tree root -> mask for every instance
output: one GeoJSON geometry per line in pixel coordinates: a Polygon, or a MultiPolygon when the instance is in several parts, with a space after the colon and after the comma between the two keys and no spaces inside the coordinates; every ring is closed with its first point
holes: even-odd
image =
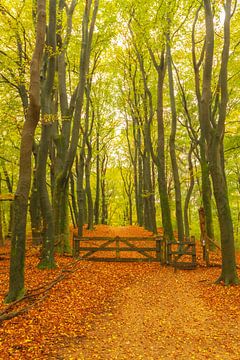
{"type": "Polygon", "coordinates": [[[216,279],[215,284],[222,284],[226,286],[233,285],[239,285],[240,283],[239,279],[238,279],[237,275],[235,276],[230,276],[221,274],[217,280],[216,279]]]}
{"type": "Polygon", "coordinates": [[[48,295],[49,291],[57,284],[69,276],[69,274],[73,273],[79,269],[76,266],[80,260],[75,260],[65,268],[61,270],[60,274],[46,286],[47,285],[43,285],[30,291],[27,291],[25,295],[21,298],[9,304],[5,309],[0,312],[0,323],[4,321],[9,320],[13,318],[28,312],[31,309],[37,304],[44,300],[48,295]],[[27,300],[30,303],[18,310],[13,310],[18,304],[27,300]]]}

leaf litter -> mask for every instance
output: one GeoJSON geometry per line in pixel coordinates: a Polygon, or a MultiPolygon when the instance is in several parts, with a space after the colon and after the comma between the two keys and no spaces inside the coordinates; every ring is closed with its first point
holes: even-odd
{"type": "MultiPolygon", "coordinates": [[[[17,311],[27,307],[27,311],[21,315],[0,323],[0,359],[82,359],[86,360],[99,359],[144,359],[148,360],[173,359],[211,359],[234,360],[240,359],[240,308],[239,304],[240,294],[240,286],[225,287],[213,284],[219,274],[220,268],[206,268],[201,260],[201,249],[198,247],[198,260],[201,266],[193,271],[184,271],[178,270],[175,274],[172,268],[161,267],[158,263],[99,263],[83,261],[77,262],[70,257],[55,256],[59,267],[55,270],[40,270],[36,268],[39,253],[38,249],[29,246],[27,250],[26,265],[26,280],[27,296],[23,301],[13,305],[10,311],[17,311]]],[[[120,227],[98,226],[93,232],[85,231],[85,236],[148,236],[152,234],[138,227],[120,227]]],[[[0,261],[0,295],[3,300],[8,288],[9,244],[1,249],[1,253],[8,254],[0,261]]],[[[220,264],[219,254],[215,253],[214,262],[220,264]]],[[[1,314],[6,312],[7,306],[2,304],[1,314]]]]}

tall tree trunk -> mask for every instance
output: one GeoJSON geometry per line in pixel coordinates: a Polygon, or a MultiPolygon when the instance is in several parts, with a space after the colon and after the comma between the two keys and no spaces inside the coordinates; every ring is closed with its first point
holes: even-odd
{"type": "Polygon", "coordinates": [[[96,153],[97,151],[96,160],[96,190],[94,206],[94,221],[97,226],[99,224],[100,202],[100,157],[99,153],[100,149],[100,144],[99,135],[100,137],[99,130],[99,125],[97,126],[96,143],[96,153]]]}
{"type": "MultiPolygon", "coordinates": [[[[204,136],[203,131],[201,131],[200,140],[199,138],[200,155],[201,177],[202,184],[201,185],[201,189],[203,206],[206,219],[206,228],[207,234],[209,238],[214,239],[214,230],[212,212],[212,204],[211,200],[212,194],[212,188],[211,186],[209,169],[207,157],[207,149],[206,140],[204,136]]],[[[201,109],[201,103],[200,68],[203,62],[206,44],[205,41],[202,48],[199,59],[197,60],[196,50],[195,31],[196,25],[202,5],[201,4],[197,10],[193,24],[192,31],[192,59],[194,71],[195,89],[196,96],[198,104],[198,113],[200,119],[201,109]]]]}
{"type": "Polygon", "coordinates": [[[108,159],[107,155],[104,155],[104,156],[101,163],[101,224],[107,224],[108,218],[108,206],[106,196],[106,175],[108,159]]]}
{"type": "MultiPolygon", "coordinates": [[[[68,188],[68,182],[71,171],[72,166],[76,155],[79,138],[81,118],[84,100],[84,94],[86,82],[87,74],[89,70],[89,66],[91,50],[92,39],[97,15],[99,0],[94,0],[93,10],[92,7],[92,1],[85,0],[84,13],[82,23],[82,39],[80,55],[79,80],[75,97],[74,104],[74,108],[73,123],[71,128],[69,115],[65,118],[63,111],[62,114],[67,122],[66,123],[69,132],[71,131],[71,140],[67,150],[62,169],[61,173],[58,176],[58,180],[62,187],[66,189],[68,188]]],[[[61,92],[62,100],[60,104],[67,103],[66,91],[65,90],[61,92]]],[[[72,1],[71,7],[72,11],[75,6],[76,1],[72,1]]],[[[62,245],[64,248],[65,246],[63,243],[62,245]]],[[[62,66],[64,63],[62,60],[62,66]]],[[[63,109],[61,104],[61,109],[63,109]]]]}
{"type": "MultiPolygon", "coordinates": [[[[71,123],[73,115],[77,92],[77,88],[73,93],[69,104],[67,91],[66,68],[66,54],[72,31],[72,18],[77,2],[76,0],[72,0],[69,7],[66,7],[65,0],[60,0],[59,3],[57,29],[57,38],[59,54],[57,58],[58,84],[58,88],[60,103],[61,115],[62,123],[61,132],[59,135],[59,127],[55,125],[54,141],[56,148],[56,157],[53,168],[54,169],[53,200],[54,222],[54,226],[56,246],[56,250],[61,253],[71,253],[69,230],[69,219],[68,206],[69,202],[68,198],[69,186],[68,178],[63,180],[62,174],[63,168],[66,161],[66,156],[68,149],[70,139],[71,123]],[[64,8],[66,9],[67,15],[67,20],[65,38],[62,40],[63,27],[62,20],[64,8]]],[[[73,208],[73,217],[76,219],[75,197],[73,192],[72,200],[73,208]]]]}
{"type": "Polygon", "coordinates": [[[40,109],[40,72],[41,62],[45,40],[46,16],[46,5],[45,0],[38,0],[36,34],[36,41],[30,69],[30,85],[29,94],[30,100],[22,132],[20,152],[20,160],[19,179],[14,201],[12,237],[11,248],[10,270],[9,287],[9,291],[5,300],[6,304],[22,297],[25,293],[24,286],[25,249],[26,235],[27,207],[31,181],[31,158],[33,142],[36,127],[39,121],[40,109]]]}
{"type": "Polygon", "coordinates": [[[158,130],[157,151],[156,157],[152,150],[152,157],[157,167],[158,177],[158,187],[160,199],[162,222],[164,238],[170,241],[174,239],[170,208],[168,196],[166,175],[165,154],[165,133],[164,129],[163,108],[163,89],[165,73],[165,62],[164,49],[162,50],[160,59],[160,63],[158,65],[156,58],[153,53],[151,48],[149,50],[154,66],[157,71],[158,76],[157,89],[157,126],[158,130]]]}
{"type": "Polygon", "coordinates": [[[185,200],[184,207],[184,219],[185,235],[187,239],[190,239],[190,235],[189,218],[189,205],[192,193],[194,186],[194,173],[193,168],[192,155],[194,148],[194,147],[191,143],[190,149],[188,155],[188,161],[189,171],[190,183],[188,188],[187,193],[185,200]]]}
{"type": "Polygon", "coordinates": [[[85,215],[85,197],[84,180],[85,150],[85,144],[82,143],[81,148],[79,159],[78,169],[77,174],[77,192],[78,212],[78,235],[79,237],[83,236],[83,230],[85,215]]]}
{"type": "Polygon", "coordinates": [[[32,244],[34,245],[38,245],[42,244],[41,228],[42,222],[39,193],[37,189],[36,168],[33,173],[33,177],[31,193],[30,200],[30,214],[31,220],[32,240],[32,244]]]}
{"type": "MultiPolygon", "coordinates": [[[[199,142],[200,144],[200,159],[201,173],[201,177],[202,185],[201,183],[202,199],[206,222],[206,229],[207,235],[210,239],[214,240],[214,228],[213,224],[212,207],[212,188],[210,179],[209,166],[206,157],[206,144],[205,140],[202,135],[199,142]]],[[[210,243],[209,246],[211,246],[210,243]]]]}
{"type": "MultiPolygon", "coordinates": [[[[142,157],[140,153],[140,151],[138,151],[138,157],[137,155],[138,161],[138,222],[139,226],[143,226],[144,219],[143,218],[143,177],[143,164],[142,157]]],[[[141,136],[139,128],[138,130],[138,138],[140,141],[139,145],[140,143],[141,145],[141,136]]],[[[139,146],[141,146],[140,144],[139,146]]]]}
{"type": "Polygon", "coordinates": [[[222,272],[217,282],[222,282],[226,285],[239,283],[236,266],[234,239],[233,227],[230,208],[229,204],[228,193],[224,164],[224,159],[223,142],[225,130],[226,111],[228,100],[228,93],[227,82],[230,39],[231,0],[226,0],[225,7],[224,34],[224,42],[220,69],[219,80],[220,97],[218,106],[219,110],[217,123],[211,111],[212,91],[212,77],[214,49],[214,25],[212,9],[210,0],[204,0],[206,36],[205,64],[204,64],[200,119],[201,130],[206,140],[208,148],[208,154],[209,168],[211,175],[218,214],[218,218],[220,227],[222,256],[222,272]]]}
{"type": "Polygon", "coordinates": [[[74,221],[74,227],[77,227],[77,219],[78,215],[76,199],[75,192],[75,183],[73,174],[71,171],[70,178],[70,187],[71,191],[72,205],[74,221]]]}
{"type": "Polygon", "coordinates": [[[176,154],[175,143],[177,124],[177,117],[175,100],[173,75],[172,68],[172,60],[170,44],[170,37],[168,33],[166,37],[167,41],[167,64],[168,70],[169,88],[171,108],[172,119],[170,139],[169,142],[171,160],[173,177],[174,181],[175,195],[175,201],[176,215],[178,235],[178,240],[183,242],[184,238],[184,232],[183,217],[182,206],[181,191],[177,160],[176,154]]]}
{"type": "Polygon", "coordinates": [[[42,269],[48,268],[51,269],[56,267],[54,256],[54,245],[55,240],[54,233],[54,219],[53,210],[47,187],[47,165],[48,153],[50,149],[50,144],[52,140],[53,128],[53,124],[57,115],[53,105],[53,89],[56,65],[56,0],[50,0],[49,5],[49,27],[47,35],[46,72],[46,78],[43,82],[41,97],[42,117],[42,129],[38,155],[38,160],[36,176],[40,199],[41,211],[43,219],[43,243],[40,262],[38,267],[42,269]]]}
{"type": "Polygon", "coordinates": [[[91,145],[89,141],[87,141],[87,144],[88,152],[85,164],[85,172],[86,186],[87,206],[87,218],[88,228],[89,230],[93,230],[93,204],[91,188],[90,176],[91,174],[91,163],[92,153],[92,149],[91,145]]]}

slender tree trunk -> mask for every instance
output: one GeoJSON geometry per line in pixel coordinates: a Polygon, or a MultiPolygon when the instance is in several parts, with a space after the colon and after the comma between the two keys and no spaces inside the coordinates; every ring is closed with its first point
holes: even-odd
{"type": "MultiPolygon", "coordinates": [[[[89,70],[89,66],[91,50],[92,39],[97,15],[98,7],[99,0],[94,0],[93,10],[92,7],[92,1],[85,0],[84,13],[82,23],[82,39],[80,55],[79,80],[75,97],[74,104],[74,108],[73,123],[71,129],[71,141],[68,147],[61,173],[58,176],[58,181],[62,184],[63,188],[67,189],[67,185],[70,175],[72,166],[76,155],[79,138],[81,118],[84,100],[84,94],[86,82],[87,74],[89,70]]],[[[65,90],[61,92],[62,101],[61,102],[61,108],[64,102],[66,105],[67,99],[66,92],[65,90]]],[[[69,121],[66,123],[68,131],[70,132],[70,119],[68,115],[66,119],[64,115],[64,120],[69,121]]],[[[77,1],[73,1],[71,6],[72,12],[75,7],[77,1]]],[[[62,60],[62,66],[64,63],[62,60]]],[[[79,231],[82,232],[81,228],[79,231]]]]}
{"type": "MultiPolygon", "coordinates": [[[[143,163],[141,154],[138,151],[138,219],[139,226],[143,226],[143,220],[144,222],[143,215],[143,163]]],[[[138,137],[140,140],[140,129],[139,131],[138,137]]],[[[140,143],[141,145],[141,142],[140,143]]]]}
{"type": "MultiPolygon", "coordinates": [[[[211,186],[209,169],[207,157],[207,147],[206,140],[204,136],[203,129],[201,129],[201,133],[199,141],[200,153],[201,179],[202,183],[201,186],[201,190],[203,206],[206,220],[206,226],[207,236],[212,239],[214,239],[214,232],[212,212],[212,204],[211,200],[212,194],[212,186],[211,186]]],[[[195,83],[195,91],[198,104],[198,109],[199,119],[201,116],[201,102],[200,69],[204,59],[204,55],[206,46],[206,42],[205,41],[200,54],[200,56],[197,61],[196,48],[195,33],[195,29],[196,25],[202,5],[201,4],[197,10],[193,24],[192,31],[192,58],[194,71],[195,83]]]]}
{"type": "Polygon", "coordinates": [[[31,193],[30,200],[30,213],[31,219],[32,239],[32,244],[34,245],[38,245],[42,244],[42,238],[41,231],[42,219],[41,215],[40,202],[39,193],[37,189],[36,168],[33,173],[33,177],[31,193]]]}
{"type": "Polygon", "coordinates": [[[96,158],[96,192],[94,206],[94,214],[95,224],[98,225],[99,223],[99,219],[100,201],[100,157],[99,153],[100,149],[99,138],[99,125],[97,129],[96,142],[96,149],[97,153],[96,158]]]}
{"type": "Polygon", "coordinates": [[[88,148],[88,154],[86,159],[85,168],[86,187],[87,205],[87,218],[88,228],[89,230],[93,230],[93,205],[92,195],[91,188],[90,176],[91,172],[91,166],[92,150],[91,145],[88,140],[87,144],[88,148]]]}
{"type": "MultiPolygon", "coordinates": [[[[59,128],[56,123],[55,126],[54,143],[56,147],[56,158],[53,167],[54,172],[53,187],[53,200],[54,222],[55,239],[56,245],[56,250],[61,253],[69,253],[71,252],[69,228],[69,217],[68,206],[69,202],[68,198],[69,186],[69,180],[63,178],[62,174],[64,165],[66,161],[66,157],[70,140],[71,124],[77,92],[77,88],[72,94],[69,105],[67,90],[66,67],[66,54],[72,30],[72,18],[77,2],[76,0],[72,0],[68,8],[66,6],[65,1],[61,0],[59,2],[57,29],[58,52],[60,52],[57,58],[58,84],[58,88],[60,103],[61,115],[62,123],[61,132],[59,135],[59,128]],[[62,20],[64,8],[66,10],[67,14],[65,38],[62,40],[63,27],[62,20]]],[[[73,211],[73,221],[76,225],[76,213],[74,192],[72,197],[73,211]]]]}
{"type": "Polygon", "coordinates": [[[165,67],[164,50],[162,50],[161,55],[161,60],[158,66],[155,56],[150,48],[149,50],[153,63],[158,74],[157,93],[157,124],[158,130],[157,153],[157,157],[152,153],[153,160],[157,166],[158,180],[158,187],[160,199],[162,222],[164,238],[170,241],[174,239],[173,229],[172,224],[170,207],[169,203],[167,187],[165,157],[165,133],[164,129],[163,108],[163,89],[165,73],[165,67]]]}
{"type": "Polygon", "coordinates": [[[107,169],[108,157],[105,155],[102,160],[101,169],[101,210],[101,224],[107,224],[108,216],[108,206],[106,196],[106,173],[107,169]]]}
{"type": "Polygon", "coordinates": [[[233,226],[232,222],[228,196],[228,192],[224,164],[223,142],[225,130],[226,111],[228,100],[228,91],[227,84],[228,68],[227,70],[229,56],[230,38],[231,4],[231,0],[226,0],[225,7],[224,34],[224,42],[220,70],[219,79],[220,99],[218,105],[219,110],[217,123],[211,111],[212,92],[211,94],[212,84],[213,58],[214,54],[214,25],[212,7],[210,0],[204,0],[206,35],[206,40],[205,61],[203,75],[203,79],[202,94],[200,112],[200,120],[201,130],[206,140],[208,148],[208,154],[209,168],[212,180],[215,199],[217,207],[221,238],[222,260],[222,272],[217,282],[222,282],[226,285],[239,283],[236,266],[233,226]]]}
{"type": "Polygon", "coordinates": [[[78,215],[76,199],[75,192],[75,184],[73,174],[71,171],[70,178],[71,195],[72,201],[72,206],[73,210],[74,222],[75,224],[73,225],[77,226],[77,221],[78,215]]]}
{"type": "Polygon", "coordinates": [[[172,61],[170,43],[170,38],[168,33],[167,38],[167,62],[168,72],[169,86],[170,98],[172,118],[172,122],[170,138],[169,143],[171,160],[175,192],[175,199],[176,215],[178,234],[178,240],[183,242],[184,238],[184,230],[183,219],[182,206],[181,191],[177,160],[176,156],[175,141],[177,125],[177,117],[175,101],[174,86],[172,67],[172,61]]]}
{"type": "Polygon", "coordinates": [[[9,291],[5,300],[6,304],[22,297],[25,293],[24,286],[25,249],[26,233],[27,207],[31,181],[31,158],[33,142],[35,130],[39,120],[40,108],[40,69],[45,39],[46,17],[46,5],[45,0],[38,0],[36,34],[36,42],[31,64],[30,73],[30,88],[29,92],[30,100],[22,132],[20,152],[20,160],[19,179],[14,201],[13,220],[10,267],[9,291]]]}
{"type": "Polygon", "coordinates": [[[83,230],[85,215],[85,208],[84,203],[85,201],[84,196],[85,198],[84,181],[84,167],[85,159],[84,161],[85,155],[85,145],[82,144],[79,160],[77,175],[77,191],[78,211],[78,235],[79,237],[83,236],[83,230]]]}
{"type": "Polygon", "coordinates": [[[42,117],[42,130],[39,148],[37,170],[36,174],[37,178],[37,184],[39,192],[42,217],[43,217],[43,243],[40,262],[38,267],[42,269],[46,268],[51,269],[56,267],[54,256],[55,235],[54,230],[54,217],[53,210],[47,187],[47,160],[53,133],[53,124],[57,115],[54,110],[53,101],[53,89],[56,65],[56,0],[50,0],[49,5],[49,27],[47,37],[47,44],[46,63],[47,67],[46,72],[46,78],[43,82],[41,97],[42,117]]]}
{"type": "MultiPolygon", "coordinates": [[[[200,142],[200,157],[201,175],[202,185],[201,183],[202,199],[206,222],[206,229],[207,235],[210,239],[214,240],[214,228],[213,224],[212,207],[212,189],[210,179],[209,166],[206,157],[206,145],[205,141],[203,137],[201,137],[200,142]]],[[[211,246],[210,243],[209,246],[211,246]]]]}
{"type": "Polygon", "coordinates": [[[192,193],[194,186],[194,175],[192,159],[192,155],[194,147],[191,145],[188,156],[189,173],[190,179],[190,183],[188,188],[187,193],[185,200],[184,207],[184,219],[185,235],[187,239],[190,239],[190,235],[189,218],[189,205],[192,193]]]}

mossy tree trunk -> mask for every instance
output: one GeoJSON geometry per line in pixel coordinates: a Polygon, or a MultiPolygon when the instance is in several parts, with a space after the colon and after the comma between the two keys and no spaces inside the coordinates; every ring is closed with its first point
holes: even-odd
{"type": "Polygon", "coordinates": [[[100,174],[101,182],[101,224],[107,224],[108,218],[108,207],[106,189],[106,174],[108,161],[108,157],[105,153],[101,162],[101,176],[100,174]]]}
{"type": "Polygon", "coordinates": [[[184,223],[185,233],[186,239],[190,240],[190,234],[189,215],[189,206],[191,198],[192,193],[194,188],[194,182],[195,184],[194,177],[194,171],[192,157],[194,149],[194,145],[191,144],[188,155],[188,160],[189,178],[190,178],[184,205],[184,223]]]}
{"type": "Polygon", "coordinates": [[[202,85],[202,94],[200,108],[200,120],[201,130],[206,140],[210,174],[212,179],[215,200],[217,207],[221,238],[222,260],[222,272],[217,282],[222,282],[226,285],[239,283],[236,266],[233,226],[228,196],[228,192],[225,171],[223,144],[225,129],[226,112],[228,101],[228,90],[227,83],[230,40],[231,4],[231,0],[226,0],[224,9],[225,13],[224,26],[224,42],[223,46],[218,85],[219,89],[219,96],[216,97],[213,111],[211,111],[212,99],[212,79],[214,51],[214,22],[213,18],[212,5],[210,0],[204,0],[206,36],[206,41],[205,58],[202,85]],[[214,110],[216,106],[219,110],[216,118],[214,110]]]}
{"type": "MultiPolygon", "coordinates": [[[[88,74],[91,50],[92,39],[97,15],[99,1],[95,0],[93,6],[91,1],[85,0],[84,12],[82,22],[82,38],[80,54],[79,79],[75,94],[72,98],[72,105],[69,110],[70,114],[65,112],[68,107],[68,98],[66,90],[66,73],[64,68],[65,66],[65,53],[63,52],[61,57],[59,57],[59,62],[61,65],[61,70],[59,73],[59,82],[60,86],[59,90],[60,96],[61,111],[62,117],[66,126],[66,134],[65,138],[72,139],[67,142],[68,144],[63,163],[62,169],[57,178],[62,187],[61,191],[68,191],[68,183],[73,163],[76,156],[78,143],[79,139],[81,118],[84,101],[84,96],[87,74],[88,74]]],[[[77,2],[73,0],[68,14],[68,18],[67,37],[63,47],[67,44],[71,30],[71,16],[77,2]]],[[[68,247],[69,243],[60,245],[64,248],[68,247]]],[[[65,2],[61,2],[63,7],[65,2]]],[[[64,223],[67,221],[65,216],[64,223]]],[[[67,200],[66,195],[64,200],[67,200]]]]}
{"type": "Polygon", "coordinates": [[[57,115],[54,100],[54,93],[53,89],[56,67],[56,0],[50,0],[49,5],[49,26],[48,26],[44,69],[46,70],[42,74],[41,105],[41,116],[42,120],[41,137],[39,146],[37,170],[36,172],[38,191],[39,191],[41,211],[43,220],[43,242],[40,261],[38,267],[42,269],[48,268],[51,269],[56,267],[54,256],[54,247],[55,243],[54,230],[54,218],[52,205],[47,186],[47,161],[53,134],[53,125],[56,120],[57,115]]]}
{"type": "Polygon", "coordinates": [[[91,167],[92,151],[92,147],[90,142],[87,138],[87,155],[85,165],[85,176],[86,186],[87,206],[87,221],[88,227],[86,227],[90,230],[93,230],[93,221],[94,217],[93,208],[93,204],[92,195],[90,178],[91,172],[91,167]]]}
{"type": "Polygon", "coordinates": [[[134,48],[136,55],[137,60],[140,70],[142,85],[142,117],[140,125],[139,123],[143,136],[143,149],[141,152],[143,167],[143,202],[144,216],[143,220],[145,228],[153,232],[153,233],[157,233],[155,199],[154,192],[155,194],[155,189],[153,188],[151,166],[151,148],[152,148],[150,127],[154,116],[153,103],[152,98],[152,94],[149,87],[147,73],[145,67],[143,54],[139,48],[130,23],[129,24],[129,28],[131,35],[134,48]]]}
{"type": "Polygon", "coordinates": [[[39,190],[38,192],[37,184],[36,171],[37,165],[38,151],[38,147],[35,142],[33,148],[34,162],[33,177],[32,182],[30,200],[30,204],[29,208],[31,221],[32,239],[32,244],[34,245],[38,245],[42,244],[42,233],[41,235],[42,227],[42,221],[40,203],[39,190]]]}
{"type": "MultiPolygon", "coordinates": [[[[53,197],[54,230],[55,242],[55,250],[61,253],[71,253],[69,226],[69,210],[68,212],[69,201],[68,197],[69,191],[69,180],[63,177],[63,171],[70,140],[71,122],[72,120],[77,93],[77,89],[76,88],[72,95],[70,101],[68,101],[67,86],[66,63],[66,54],[72,31],[72,18],[77,2],[76,0],[72,0],[69,6],[66,6],[65,1],[61,0],[59,2],[57,29],[57,40],[59,53],[57,59],[58,91],[60,101],[61,117],[62,123],[61,130],[57,123],[55,124],[54,129],[53,139],[56,151],[56,157],[54,162],[53,197]],[[63,31],[64,33],[62,20],[64,10],[66,10],[67,22],[65,37],[62,38],[63,31]]],[[[75,205],[74,200],[72,205],[75,205]]],[[[73,192],[73,199],[75,200],[73,192]]]]}
{"type": "Polygon", "coordinates": [[[175,142],[177,126],[177,116],[175,100],[174,84],[172,66],[172,60],[170,42],[170,37],[169,32],[166,36],[167,58],[168,77],[169,87],[170,101],[172,122],[171,123],[171,132],[169,142],[170,153],[172,169],[173,178],[174,182],[175,196],[175,209],[177,224],[178,238],[179,242],[184,240],[184,227],[183,218],[182,203],[182,199],[180,181],[176,152],[175,142]]]}
{"type": "MultiPolygon", "coordinates": [[[[206,229],[208,237],[214,240],[214,231],[212,211],[212,188],[210,178],[209,168],[207,156],[207,147],[206,140],[202,130],[201,132],[199,142],[196,138],[196,133],[192,128],[192,122],[190,121],[189,125],[190,125],[193,135],[195,142],[199,144],[200,152],[199,158],[201,169],[201,185],[202,201],[205,215],[206,219],[206,229]]],[[[202,9],[202,5],[200,5],[196,13],[192,28],[192,58],[194,73],[195,87],[195,91],[197,100],[199,119],[201,115],[201,89],[200,78],[201,80],[200,71],[201,67],[203,63],[206,43],[204,42],[202,49],[201,49],[199,58],[197,59],[195,34],[196,26],[199,17],[199,13],[202,9]]]]}
{"type": "Polygon", "coordinates": [[[100,216],[100,153],[99,155],[100,147],[100,133],[99,118],[98,121],[97,125],[96,144],[96,153],[97,151],[96,158],[96,191],[94,205],[94,222],[97,226],[99,224],[100,216]]]}
{"type": "Polygon", "coordinates": [[[163,231],[165,239],[172,241],[174,238],[171,216],[167,187],[166,172],[165,147],[165,135],[163,113],[163,88],[166,69],[165,62],[165,52],[164,48],[161,52],[160,60],[159,64],[151,48],[149,48],[149,52],[153,63],[158,75],[157,90],[157,135],[158,133],[157,142],[157,154],[155,155],[152,148],[152,156],[153,160],[157,167],[158,179],[158,187],[160,199],[161,212],[163,231]]]}
{"type": "Polygon", "coordinates": [[[30,75],[29,104],[22,132],[20,152],[20,161],[19,178],[13,206],[13,221],[12,234],[9,283],[9,291],[5,300],[6,304],[22,297],[25,293],[24,284],[25,251],[26,233],[27,210],[28,206],[28,198],[30,190],[31,180],[31,156],[35,130],[39,120],[40,110],[40,72],[41,62],[45,40],[46,16],[46,4],[45,0],[38,0],[36,32],[36,41],[30,69],[30,75]]]}

